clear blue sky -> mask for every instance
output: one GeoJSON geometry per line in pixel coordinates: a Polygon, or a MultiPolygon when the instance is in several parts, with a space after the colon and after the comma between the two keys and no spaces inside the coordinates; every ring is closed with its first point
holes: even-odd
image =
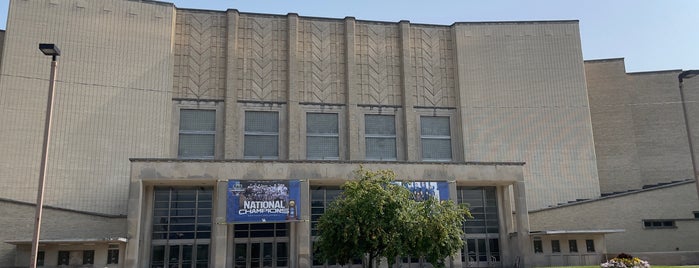
{"type": "MultiPolygon", "coordinates": [[[[699,69],[699,0],[693,0],[526,0],[492,0],[482,1],[448,0],[417,1],[413,0],[349,0],[343,1],[329,0],[179,0],[174,2],[177,7],[219,10],[233,8],[243,12],[249,12],[279,14],[296,13],[302,16],[310,16],[340,18],[353,15],[356,19],[390,21],[408,20],[415,23],[448,24],[459,21],[580,20],[583,55],[586,60],[625,57],[628,72],[680,69],[699,69]]],[[[0,29],[5,29],[9,0],[0,0],[0,29]]]]}

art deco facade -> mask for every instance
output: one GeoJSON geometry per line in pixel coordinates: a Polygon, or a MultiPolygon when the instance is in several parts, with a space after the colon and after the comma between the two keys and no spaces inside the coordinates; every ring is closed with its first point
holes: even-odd
{"type": "MultiPolygon", "coordinates": [[[[447,183],[450,200],[471,204],[476,219],[466,223],[466,249],[453,258],[452,267],[547,264],[541,241],[529,235],[544,234],[546,244],[558,237],[549,231],[564,227],[580,251],[567,251],[567,263],[595,263],[602,259],[606,249],[605,234],[613,236],[625,229],[614,224],[572,225],[542,216],[549,210],[573,211],[576,206],[556,207],[560,204],[692,177],[686,132],[679,128],[684,122],[674,95],[665,98],[653,90],[676,90],[675,81],[649,75],[627,75],[618,61],[583,62],[578,21],[487,22],[438,25],[305,17],[296,14],[278,15],[180,9],[168,3],[144,1],[11,0],[6,33],[0,33],[0,146],[5,153],[0,156],[0,213],[11,216],[0,219],[8,228],[1,231],[0,260],[4,266],[26,266],[40,154],[49,63],[36,49],[38,42],[54,42],[61,48],[46,196],[47,213],[42,234],[43,266],[84,265],[116,267],[305,267],[330,265],[313,258],[314,221],[359,166],[394,169],[403,181],[447,183]],[[270,223],[226,222],[229,181],[300,183],[299,219],[270,223]],[[642,106],[656,101],[668,105],[642,106]],[[639,87],[649,93],[631,93],[639,87]]],[[[690,194],[689,206],[699,211],[699,200],[690,194]]],[[[415,264],[420,259],[406,257],[402,261],[415,264]]],[[[688,88],[697,88],[697,83],[688,81],[688,88]]]]}

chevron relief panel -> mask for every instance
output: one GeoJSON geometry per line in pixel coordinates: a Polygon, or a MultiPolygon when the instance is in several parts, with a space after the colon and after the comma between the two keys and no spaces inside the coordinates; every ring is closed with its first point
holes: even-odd
{"type": "Polygon", "coordinates": [[[208,12],[181,10],[177,10],[176,23],[174,81],[174,97],[192,99],[223,99],[225,95],[226,39],[226,18],[224,14],[208,12]]]}
{"type": "Polygon", "coordinates": [[[256,15],[241,15],[239,22],[239,33],[238,60],[239,86],[238,99],[245,100],[276,101],[284,101],[286,97],[288,61],[287,30],[287,19],[282,17],[267,17],[256,15]]]}
{"type": "Polygon", "coordinates": [[[385,24],[358,24],[356,34],[356,46],[355,51],[356,57],[356,74],[358,79],[360,91],[360,99],[363,104],[386,105],[401,105],[400,46],[399,29],[397,24],[383,25],[385,24]]]}
{"type": "Polygon", "coordinates": [[[455,107],[456,103],[454,89],[454,59],[450,29],[451,28],[445,27],[423,26],[411,27],[411,37],[412,61],[414,69],[415,98],[417,106],[448,107],[455,107]]]}
{"type": "Polygon", "coordinates": [[[299,78],[300,101],[306,102],[325,103],[344,103],[345,99],[345,60],[344,37],[344,22],[305,19],[300,21],[299,26],[299,34],[298,55],[300,59],[299,78]]]}

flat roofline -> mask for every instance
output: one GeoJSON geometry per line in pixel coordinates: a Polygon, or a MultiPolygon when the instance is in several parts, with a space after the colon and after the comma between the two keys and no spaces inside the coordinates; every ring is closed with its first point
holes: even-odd
{"type": "MultiPolygon", "coordinates": [[[[128,239],[124,237],[107,237],[105,238],[96,238],[74,239],[40,239],[39,242],[41,244],[72,244],[95,243],[127,243],[128,239]]],[[[33,240],[8,240],[4,242],[6,243],[16,245],[24,245],[31,244],[33,240]]]]}
{"type": "Polygon", "coordinates": [[[531,230],[530,235],[550,235],[571,234],[598,234],[619,233],[626,232],[626,230],[624,229],[595,229],[591,230],[552,230],[532,231],[531,230]]]}
{"type": "Polygon", "coordinates": [[[673,73],[678,73],[682,72],[682,69],[673,69],[671,70],[666,70],[648,71],[633,72],[629,72],[626,74],[631,75],[637,75],[654,74],[673,73]]]}
{"type": "Polygon", "coordinates": [[[206,12],[223,12],[234,11],[240,14],[274,16],[284,16],[295,15],[301,18],[329,20],[339,20],[354,19],[358,21],[374,23],[390,23],[397,24],[403,22],[407,22],[413,25],[432,26],[437,26],[448,27],[456,25],[487,24],[559,24],[563,23],[567,24],[572,23],[578,24],[579,20],[575,19],[567,20],[543,20],[521,21],[478,21],[470,22],[466,21],[462,22],[455,22],[449,25],[445,24],[419,23],[412,23],[408,20],[401,20],[397,22],[393,22],[377,20],[356,19],[354,16],[347,16],[343,18],[324,17],[314,16],[304,16],[294,12],[290,12],[286,14],[278,14],[268,13],[250,12],[240,11],[237,9],[231,8],[224,10],[201,9],[193,8],[183,8],[177,7],[174,3],[154,0],[142,0],[142,2],[147,3],[172,6],[179,10],[201,11],[206,12]]]}
{"type": "Polygon", "coordinates": [[[529,213],[533,213],[550,210],[562,208],[572,206],[600,201],[615,198],[642,193],[651,191],[673,187],[687,184],[691,184],[695,183],[694,179],[686,179],[686,180],[665,184],[643,189],[634,190],[626,192],[604,196],[592,199],[563,204],[550,207],[533,210],[529,211],[529,213]]]}
{"type": "MultiPolygon", "coordinates": [[[[43,208],[67,212],[76,213],[93,216],[116,219],[117,218],[126,218],[126,215],[120,215],[106,214],[94,212],[83,211],[66,208],[64,208],[48,205],[44,205],[43,208]]],[[[4,198],[0,197],[0,202],[5,202],[29,206],[36,206],[36,204],[34,203],[16,200],[4,198]]]]}
{"type": "Polygon", "coordinates": [[[380,161],[338,160],[269,160],[247,159],[222,159],[218,160],[204,159],[184,159],[162,158],[128,158],[132,162],[194,162],[217,163],[279,163],[302,164],[311,164],[315,163],[332,164],[393,164],[404,165],[433,165],[437,164],[442,165],[467,165],[510,166],[524,166],[526,162],[444,162],[440,162],[392,161],[380,161]]]}
{"type": "Polygon", "coordinates": [[[591,63],[606,62],[623,61],[626,59],[622,57],[619,58],[610,58],[600,59],[584,60],[584,63],[591,63]]]}

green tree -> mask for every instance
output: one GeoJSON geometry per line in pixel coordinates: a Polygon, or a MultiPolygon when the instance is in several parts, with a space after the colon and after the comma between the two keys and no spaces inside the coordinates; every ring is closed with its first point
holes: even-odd
{"type": "Polygon", "coordinates": [[[380,259],[385,258],[391,265],[397,256],[423,256],[436,267],[443,267],[445,258],[454,254],[463,246],[461,225],[465,217],[470,217],[469,210],[450,201],[440,201],[433,198],[420,202],[414,201],[408,189],[395,182],[395,173],[390,170],[371,171],[361,167],[355,173],[356,179],[345,183],[342,187],[343,191],[342,195],[332,202],[319,220],[318,227],[320,234],[316,244],[320,257],[327,260],[336,261],[343,265],[354,259],[368,258],[368,266],[378,265],[380,259]]]}

